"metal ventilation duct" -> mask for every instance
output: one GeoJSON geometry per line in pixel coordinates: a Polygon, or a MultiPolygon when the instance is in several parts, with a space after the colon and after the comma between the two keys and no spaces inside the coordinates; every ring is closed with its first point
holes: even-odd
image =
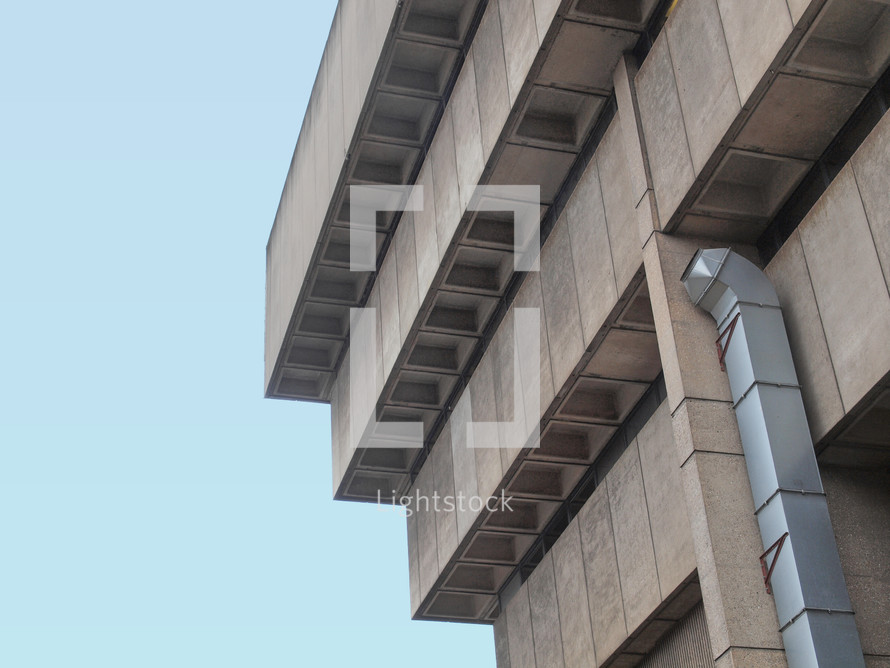
{"type": "Polygon", "coordinates": [[[863,655],[843,574],[778,299],[770,281],[757,267],[729,249],[698,250],[681,278],[693,302],[708,311],[717,322],[719,351],[728,375],[765,552],[762,558],[767,584],[772,590],[790,668],[865,667],[863,655]]]}

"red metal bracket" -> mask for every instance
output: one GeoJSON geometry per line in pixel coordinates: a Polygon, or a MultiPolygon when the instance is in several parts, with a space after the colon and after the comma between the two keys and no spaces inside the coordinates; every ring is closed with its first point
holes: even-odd
{"type": "Polygon", "coordinates": [[[722,371],[726,371],[725,358],[735,328],[741,313],[740,311],[731,321],[725,330],[718,337],[715,342],[718,353],[718,360],[722,371]],[[726,338],[725,343],[721,343],[721,342],[725,335],[726,338]]]}
{"type": "Polygon", "coordinates": [[[789,534],[787,531],[759,557],[762,569],[767,594],[772,594],[770,583],[773,572],[783,545],[789,534]],[[769,567],[767,567],[766,560],[769,554],[775,550],[775,554],[769,567]]]}

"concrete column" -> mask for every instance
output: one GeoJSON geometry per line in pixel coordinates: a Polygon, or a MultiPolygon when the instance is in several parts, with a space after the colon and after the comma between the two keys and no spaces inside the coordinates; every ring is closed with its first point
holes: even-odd
{"type": "MultiPolygon", "coordinates": [[[[712,318],[691,303],[679,278],[697,248],[717,245],[704,240],[673,237],[655,231],[644,246],[644,262],[655,319],[682,479],[712,650],[719,668],[747,665],[787,666],[774,605],[764,587],[759,560],[762,549],[739,433],[731,404],[728,380],[719,367],[715,346],[716,331],[712,318]]],[[[750,256],[750,249],[736,248],[737,252],[750,256]]]]}

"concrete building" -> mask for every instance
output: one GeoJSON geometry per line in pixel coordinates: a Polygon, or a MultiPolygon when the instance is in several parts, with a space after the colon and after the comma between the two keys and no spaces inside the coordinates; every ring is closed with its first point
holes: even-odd
{"type": "Polygon", "coordinates": [[[890,2],[874,0],[340,0],[267,246],[266,396],[331,403],[334,497],[369,502],[406,496],[412,617],[492,625],[499,667],[554,666],[890,666],[890,117],[890,2]],[[351,271],[350,186],[422,186],[407,212],[371,210],[376,271],[351,271]],[[537,270],[515,271],[516,225],[509,193],[485,211],[478,185],[536,186],[537,270]],[[513,497],[509,506],[449,508],[420,500],[441,497],[513,497]],[[418,442],[379,444],[376,422],[417,425],[418,442]],[[370,339],[350,339],[350,308],[368,308],[370,339]],[[514,325],[531,312],[539,314],[537,332],[514,325]]]}

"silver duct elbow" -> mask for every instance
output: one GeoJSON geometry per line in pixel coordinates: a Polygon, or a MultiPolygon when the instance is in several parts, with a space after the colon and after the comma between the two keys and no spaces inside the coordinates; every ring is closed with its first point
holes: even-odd
{"type": "Polygon", "coordinates": [[[765,553],[764,560],[771,569],[769,578],[790,668],[865,667],[865,663],[846,588],[778,298],[768,278],[757,267],[729,249],[698,250],[681,278],[693,302],[708,311],[717,322],[719,349],[729,380],[765,553]]]}

